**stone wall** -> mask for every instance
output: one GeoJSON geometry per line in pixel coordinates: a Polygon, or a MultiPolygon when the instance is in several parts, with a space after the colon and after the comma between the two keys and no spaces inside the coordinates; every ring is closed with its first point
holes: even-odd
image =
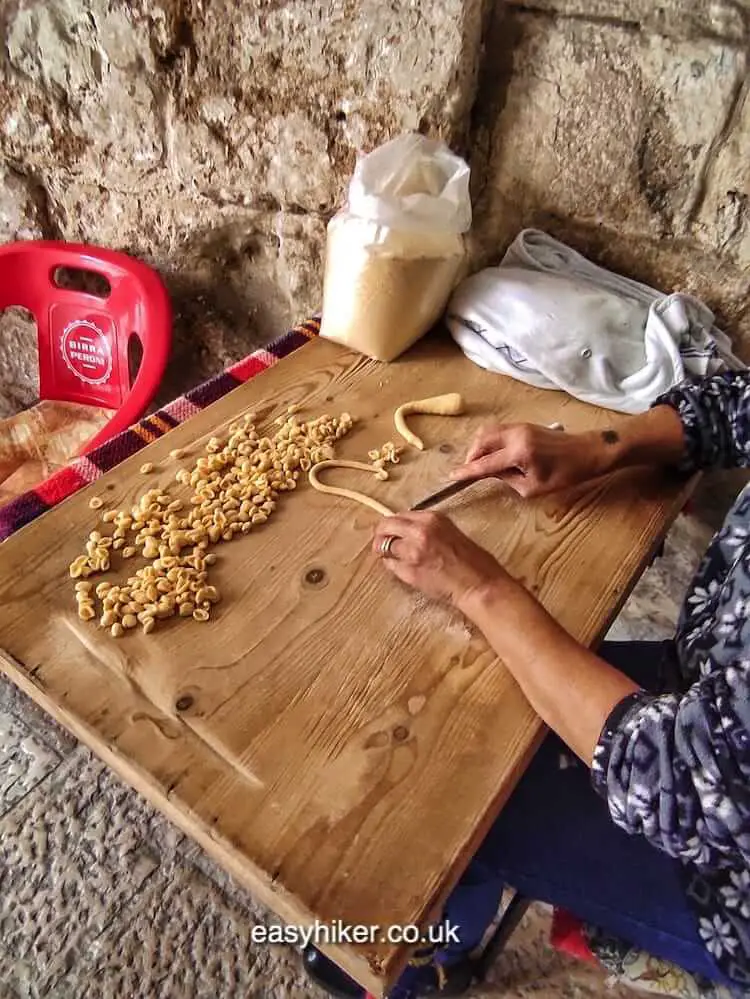
{"type": "Polygon", "coordinates": [[[715,307],[731,331],[750,342],[748,305],[750,116],[747,75],[750,0],[666,0],[657,9],[650,0],[534,0],[526,3],[462,0],[6,0],[0,4],[4,44],[0,83],[0,239],[36,236],[96,242],[141,255],[163,272],[177,308],[176,346],[166,395],[222,366],[318,306],[325,225],[340,201],[357,152],[407,128],[441,135],[472,159],[476,221],[471,250],[477,265],[495,259],[519,226],[540,224],[611,266],[663,286],[694,290],[715,307]]]}

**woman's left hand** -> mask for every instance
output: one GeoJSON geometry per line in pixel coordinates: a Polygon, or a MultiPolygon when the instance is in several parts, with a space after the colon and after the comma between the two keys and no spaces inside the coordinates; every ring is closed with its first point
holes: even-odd
{"type": "Polygon", "coordinates": [[[510,578],[494,557],[472,541],[447,518],[432,512],[409,512],[384,518],[376,529],[373,545],[374,552],[382,557],[385,567],[405,583],[432,597],[447,600],[459,607],[470,596],[493,582],[510,578]]]}

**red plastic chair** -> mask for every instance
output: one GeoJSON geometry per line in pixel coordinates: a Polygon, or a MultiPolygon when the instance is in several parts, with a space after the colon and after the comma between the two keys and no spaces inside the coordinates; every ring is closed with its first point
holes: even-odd
{"type": "Polygon", "coordinates": [[[37,323],[40,377],[40,399],[108,407],[117,412],[81,451],[88,452],[134,423],[142,416],[158,389],[170,353],[172,313],[168,295],[159,277],[146,265],[122,253],[92,246],[51,241],[25,241],[0,246],[0,309],[19,305],[32,313],[37,323]],[[59,286],[56,276],[59,268],[90,272],[106,280],[110,290],[106,296],[59,286]],[[142,358],[136,378],[130,386],[129,345],[134,336],[141,342],[142,358]]]}

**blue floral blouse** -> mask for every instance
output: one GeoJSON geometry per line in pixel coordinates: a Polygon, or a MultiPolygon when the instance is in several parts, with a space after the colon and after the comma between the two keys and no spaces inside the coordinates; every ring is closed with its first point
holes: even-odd
{"type": "MultiPolygon", "coordinates": [[[[614,822],[630,833],[643,835],[655,846],[685,863],[687,895],[696,908],[700,936],[720,969],[740,986],[750,987],[750,484],[741,492],[699,566],[681,612],[675,638],[676,656],[684,692],[654,695],[642,691],[628,696],[616,706],[606,723],[593,757],[592,776],[594,787],[606,798],[614,822]]],[[[686,435],[685,471],[723,467],[750,467],[750,372],[742,371],[679,385],[656,402],[672,406],[680,415],[686,435]]]]}

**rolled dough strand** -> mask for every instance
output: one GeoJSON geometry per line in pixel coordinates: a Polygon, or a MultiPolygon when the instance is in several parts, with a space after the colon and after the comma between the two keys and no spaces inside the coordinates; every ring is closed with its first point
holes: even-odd
{"type": "Polygon", "coordinates": [[[321,482],[318,477],[320,472],[327,468],[347,468],[369,472],[381,480],[389,479],[388,473],[383,469],[374,468],[370,465],[360,462],[333,459],[320,462],[313,466],[308,473],[309,481],[313,488],[321,492],[343,497],[366,506],[384,516],[394,516],[393,511],[373,498],[359,492],[345,488],[326,485],[321,482]]]}
{"type": "Polygon", "coordinates": [[[449,393],[443,395],[405,403],[396,410],[394,416],[395,427],[399,434],[411,445],[420,450],[424,450],[424,443],[421,438],[408,428],[405,417],[411,414],[428,414],[448,416],[460,415],[464,410],[464,402],[462,396],[457,393],[449,393]]]}

